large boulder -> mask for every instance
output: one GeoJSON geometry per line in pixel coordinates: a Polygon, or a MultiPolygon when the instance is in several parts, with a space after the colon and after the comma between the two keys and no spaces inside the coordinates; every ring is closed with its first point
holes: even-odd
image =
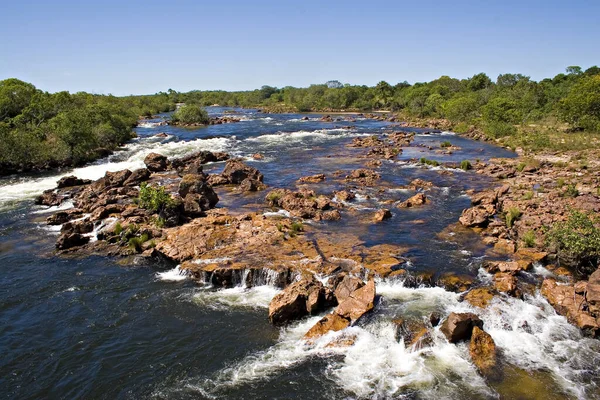
{"type": "Polygon", "coordinates": [[[181,158],[173,159],[171,162],[172,167],[176,169],[180,173],[202,173],[202,165],[211,162],[216,162],[228,160],[230,156],[226,153],[205,151],[199,151],[183,157],[181,158]]]}
{"type": "Polygon", "coordinates": [[[353,322],[357,320],[362,316],[374,308],[375,293],[375,283],[372,278],[366,285],[354,291],[343,301],[338,305],[335,311],[336,313],[345,318],[349,319],[353,322]]]}
{"type": "Polygon", "coordinates": [[[229,183],[234,184],[238,184],[242,183],[245,179],[249,178],[256,181],[261,182],[263,181],[263,175],[255,168],[247,165],[240,159],[231,159],[226,162],[225,168],[220,175],[227,179],[229,183]]]}
{"type": "Polygon", "coordinates": [[[483,321],[476,315],[472,313],[456,313],[452,312],[442,324],[440,330],[452,344],[463,340],[467,340],[471,338],[472,332],[474,327],[483,328],[483,321]]]}
{"type": "Polygon", "coordinates": [[[144,160],[144,164],[146,165],[147,169],[153,172],[159,172],[167,170],[168,162],[167,157],[157,153],[151,153],[146,156],[144,160]]]}
{"type": "Polygon", "coordinates": [[[478,326],[474,326],[472,330],[471,342],[470,343],[469,350],[472,360],[482,375],[488,376],[492,374],[496,365],[496,346],[492,337],[478,326]]]}
{"type": "Polygon", "coordinates": [[[269,306],[269,318],[272,323],[278,325],[284,324],[293,320],[296,320],[310,314],[314,314],[322,310],[327,304],[327,293],[321,282],[313,278],[314,279],[303,279],[294,283],[275,296],[272,300],[269,306]]]}

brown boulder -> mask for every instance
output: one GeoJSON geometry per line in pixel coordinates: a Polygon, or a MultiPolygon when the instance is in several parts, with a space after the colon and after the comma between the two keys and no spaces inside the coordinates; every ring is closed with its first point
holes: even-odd
{"type": "Polygon", "coordinates": [[[442,287],[448,291],[457,292],[463,292],[467,290],[472,286],[474,282],[474,278],[466,275],[457,275],[451,273],[443,275],[439,278],[436,285],[442,287]]]}
{"type": "Polygon", "coordinates": [[[353,322],[369,311],[373,309],[375,297],[375,283],[372,278],[367,284],[351,293],[349,297],[339,304],[335,311],[337,313],[344,318],[348,318],[353,322]]]}
{"type": "Polygon", "coordinates": [[[105,187],[118,187],[123,186],[124,182],[131,176],[132,172],[127,169],[115,172],[106,171],[104,178],[104,183],[105,187]]]}
{"type": "Polygon", "coordinates": [[[582,306],[587,304],[584,296],[576,293],[573,285],[567,284],[560,284],[550,278],[543,281],[541,289],[541,293],[555,309],[558,313],[565,316],[572,323],[593,336],[597,336],[599,332],[600,328],[597,320],[582,306]]]}
{"type": "Polygon", "coordinates": [[[272,300],[269,306],[269,318],[272,323],[277,325],[284,324],[293,320],[299,319],[309,314],[315,314],[322,310],[326,305],[327,298],[325,289],[321,283],[314,279],[304,279],[294,283],[275,296],[272,300]]]}
{"type": "Polygon", "coordinates": [[[488,272],[492,273],[501,272],[505,272],[515,274],[520,271],[526,271],[530,270],[532,266],[531,262],[524,260],[520,260],[518,261],[489,261],[484,263],[484,267],[488,272]]]}
{"type": "Polygon", "coordinates": [[[148,170],[155,172],[166,171],[168,163],[167,157],[156,153],[150,153],[145,157],[144,162],[148,170]]]}
{"type": "Polygon", "coordinates": [[[472,360],[482,375],[488,376],[492,374],[496,365],[496,346],[492,337],[478,326],[474,326],[472,332],[471,340],[469,350],[472,360]]]}
{"type": "Polygon", "coordinates": [[[253,192],[265,189],[266,185],[259,181],[251,178],[245,178],[241,183],[238,189],[244,192],[253,192]]]}
{"type": "Polygon", "coordinates": [[[263,175],[255,168],[247,165],[240,159],[231,159],[226,162],[225,167],[221,175],[222,176],[227,179],[228,182],[232,184],[238,184],[242,183],[245,179],[249,178],[256,181],[261,182],[263,181],[263,175]]]}
{"type": "Polygon", "coordinates": [[[456,343],[463,340],[467,340],[471,337],[474,326],[475,327],[483,328],[483,321],[480,320],[478,316],[472,313],[456,313],[452,312],[442,324],[439,330],[445,335],[449,342],[456,343]]]}
{"type": "Polygon", "coordinates": [[[519,293],[517,287],[518,280],[513,274],[505,272],[499,272],[494,275],[494,286],[497,291],[506,293],[512,296],[519,297],[519,293]]]}
{"type": "Polygon", "coordinates": [[[340,273],[333,279],[332,286],[334,291],[334,295],[338,303],[340,303],[347,299],[352,293],[365,285],[363,281],[359,278],[345,273],[340,273]]]}
{"type": "Polygon", "coordinates": [[[374,218],[373,218],[375,222],[380,222],[388,219],[392,217],[392,216],[391,212],[387,209],[380,209],[375,213],[374,218]]]}
{"type": "Polygon", "coordinates": [[[335,194],[336,198],[340,201],[349,201],[355,199],[355,194],[351,192],[345,190],[343,191],[335,192],[335,194]]]}
{"type": "Polygon", "coordinates": [[[469,227],[486,226],[488,223],[490,218],[494,215],[495,211],[495,207],[488,205],[479,205],[481,206],[472,207],[464,210],[458,221],[463,225],[469,227]]]}
{"type": "Polygon", "coordinates": [[[590,275],[588,283],[585,289],[585,298],[589,305],[589,309],[591,314],[597,317],[600,317],[600,268],[590,275]]]}
{"type": "Polygon", "coordinates": [[[424,193],[418,193],[403,202],[402,202],[396,207],[401,208],[409,208],[425,204],[427,202],[427,198],[424,193]]]}

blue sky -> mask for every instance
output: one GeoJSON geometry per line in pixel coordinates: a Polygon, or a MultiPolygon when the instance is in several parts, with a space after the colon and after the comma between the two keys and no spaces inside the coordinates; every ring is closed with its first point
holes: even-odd
{"type": "Polygon", "coordinates": [[[301,86],[337,79],[345,83],[372,85],[383,79],[390,83],[426,81],[445,75],[462,78],[484,71],[494,80],[500,72],[523,73],[537,80],[555,75],[571,64],[585,68],[600,64],[600,1],[460,1],[444,2],[426,1],[272,1],[126,1],[18,1],[0,0],[0,78],[17,77],[48,91],[70,90],[121,95],[153,93],[171,88],[181,91],[200,89],[247,90],[266,84],[279,87],[288,85],[301,86]]]}

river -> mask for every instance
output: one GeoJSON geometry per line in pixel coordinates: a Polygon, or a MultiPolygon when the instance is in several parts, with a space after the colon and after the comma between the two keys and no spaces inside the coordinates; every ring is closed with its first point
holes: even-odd
{"type": "MultiPolygon", "coordinates": [[[[52,210],[32,204],[34,196],[55,185],[58,178],[72,173],[81,178],[98,179],[107,171],[141,168],[145,155],[154,151],[174,158],[199,150],[224,151],[243,158],[262,172],[269,187],[292,187],[300,176],[361,168],[360,150],[344,146],[354,138],[393,131],[392,123],[359,118],[354,121],[322,122],[317,114],[265,114],[250,110],[235,110],[242,122],[190,129],[156,125],[154,120],[137,128],[138,137],[108,158],[72,171],[0,178],[0,396],[9,399],[59,398],[112,399],[157,399],[386,398],[518,398],[590,398],[599,398],[599,341],[583,337],[536,292],[521,299],[502,297],[484,311],[476,310],[499,348],[505,372],[503,381],[486,382],[471,363],[467,344],[451,345],[440,335],[433,335],[433,347],[410,352],[398,338],[392,321],[400,316],[427,317],[433,310],[445,315],[453,311],[475,311],[456,294],[437,287],[406,288],[401,281],[377,281],[377,292],[381,297],[373,314],[349,329],[357,338],[350,347],[331,347],[319,342],[308,346],[301,337],[320,317],[311,317],[280,329],[271,325],[266,317],[269,301],[279,290],[268,285],[217,290],[196,285],[168,265],[101,257],[58,257],[52,253],[58,232],[43,223],[52,210]],[[265,156],[259,161],[251,158],[256,152],[265,156]],[[154,136],[163,131],[167,137],[154,136]]],[[[352,231],[368,245],[388,243],[409,247],[406,257],[412,270],[470,275],[483,282],[491,278],[479,266],[489,253],[474,233],[460,238],[439,235],[470,203],[466,190],[487,188],[494,182],[473,172],[420,165],[410,159],[424,157],[441,161],[485,160],[491,157],[515,157],[511,151],[444,132],[429,134],[415,128],[416,140],[394,161],[384,161],[380,168],[382,187],[363,190],[358,197],[358,213],[370,214],[387,202],[407,199],[411,193],[398,187],[418,178],[433,182],[430,205],[421,209],[394,211],[391,219],[379,224],[366,224],[359,218],[345,218],[320,225],[334,234],[352,231]],[[460,148],[449,155],[438,151],[445,140],[460,148]]],[[[254,210],[264,208],[263,193],[241,195],[219,188],[220,207],[254,210]]],[[[551,273],[538,265],[531,279],[551,273]]],[[[224,165],[215,162],[204,170],[217,173],[224,165]]],[[[326,182],[318,187],[328,193],[338,184],[326,182]]],[[[211,115],[222,115],[227,109],[211,106],[211,115]]]]}

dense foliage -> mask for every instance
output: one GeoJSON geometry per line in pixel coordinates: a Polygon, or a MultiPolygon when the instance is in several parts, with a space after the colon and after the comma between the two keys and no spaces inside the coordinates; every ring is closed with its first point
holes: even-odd
{"type": "Polygon", "coordinates": [[[208,124],[210,121],[208,114],[204,108],[199,105],[195,104],[187,104],[178,108],[173,114],[171,120],[174,122],[184,124],[208,124]]]}
{"type": "Polygon", "coordinates": [[[305,88],[264,86],[258,90],[237,92],[215,91],[195,91],[180,93],[170,89],[153,95],[121,97],[63,92],[51,94],[37,89],[31,84],[15,79],[0,80],[0,174],[24,170],[79,164],[98,158],[130,138],[137,118],[172,110],[176,103],[186,103],[173,116],[174,121],[184,124],[203,124],[208,122],[208,117],[202,106],[218,104],[224,106],[259,107],[274,111],[342,111],[391,110],[406,118],[445,118],[453,124],[453,129],[460,133],[476,127],[492,138],[504,138],[506,145],[545,148],[557,143],[564,147],[591,146],[589,137],[554,138],[540,127],[552,125],[561,129],[593,131],[600,131],[600,68],[592,67],[584,71],[579,67],[571,66],[565,72],[538,82],[520,74],[502,74],[494,81],[482,72],[467,79],[457,79],[444,76],[427,83],[399,83],[393,86],[383,81],[372,87],[343,84],[335,80],[305,88]]]}
{"type": "Polygon", "coordinates": [[[567,262],[589,268],[587,272],[593,271],[597,268],[600,257],[600,230],[597,226],[599,221],[580,211],[572,210],[567,221],[555,224],[546,236],[547,244],[554,247],[557,251],[559,256],[563,262],[567,262]]]}
{"type": "Polygon", "coordinates": [[[138,200],[138,205],[141,207],[154,212],[160,212],[166,209],[174,206],[174,201],[170,194],[166,192],[164,186],[157,187],[151,186],[144,182],[140,186],[140,192],[138,200]]]}
{"type": "Polygon", "coordinates": [[[163,93],[151,96],[137,96],[121,97],[62,92],[51,94],[37,89],[31,84],[15,79],[0,80],[0,172],[4,173],[68,165],[79,165],[104,155],[132,137],[132,129],[135,125],[139,116],[149,115],[174,109],[174,104],[167,93],[163,93]]]}
{"type": "Polygon", "coordinates": [[[404,81],[393,86],[383,81],[373,87],[348,85],[335,81],[303,88],[288,87],[278,88],[267,86],[251,91],[236,92],[214,91],[194,91],[186,93],[173,93],[177,101],[208,105],[218,104],[223,106],[264,107],[270,110],[280,111],[387,110],[397,112],[407,117],[428,118],[445,118],[466,130],[471,124],[483,128],[488,135],[495,138],[512,135],[516,132],[516,125],[536,122],[551,117],[569,123],[573,129],[600,130],[600,67],[591,67],[584,72],[580,67],[573,66],[567,68],[565,72],[538,82],[520,74],[500,74],[495,82],[482,72],[468,79],[457,79],[444,76],[430,82],[410,84],[404,81]]]}

